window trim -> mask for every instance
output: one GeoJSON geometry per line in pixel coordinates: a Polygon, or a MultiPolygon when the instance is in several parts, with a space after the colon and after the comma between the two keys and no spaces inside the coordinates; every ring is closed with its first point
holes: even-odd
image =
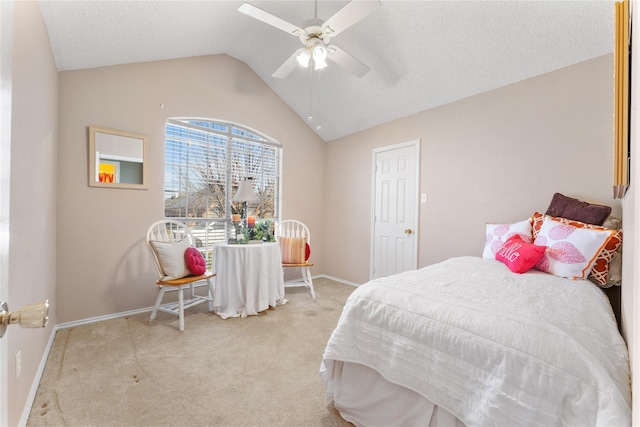
{"type": "Polygon", "coordinates": [[[199,126],[187,122],[189,121],[200,120],[222,124],[228,126],[228,129],[237,128],[246,130],[261,138],[260,143],[282,149],[283,147],[281,143],[261,132],[247,126],[232,122],[222,120],[201,118],[189,118],[185,117],[183,118],[168,118],[167,123],[179,126],[190,128],[194,130],[211,132],[230,137],[234,136],[231,130],[225,132],[199,126]]]}

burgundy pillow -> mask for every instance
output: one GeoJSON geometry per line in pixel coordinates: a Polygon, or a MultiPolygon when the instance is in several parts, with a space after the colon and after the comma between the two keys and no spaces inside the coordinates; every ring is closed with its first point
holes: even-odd
{"type": "Polygon", "coordinates": [[[306,243],[305,254],[305,261],[307,261],[309,259],[310,255],[311,252],[310,247],[308,243],[306,243]]]}
{"type": "Polygon", "coordinates": [[[185,250],[184,256],[186,265],[189,271],[194,275],[203,275],[206,271],[206,263],[204,258],[200,251],[192,247],[190,247],[185,250]]]}
{"type": "Polygon", "coordinates": [[[514,235],[507,239],[495,255],[495,259],[500,261],[507,265],[512,272],[520,274],[524,273],[532,268],[538,263],[545,253],[546,246],[536,245],[524,242],[519,235],[514,235]]]}
{"type": "Polygon", "coordinates": [[[608,206],[589,203],[557,193],[555,193],[545,215],[569,219],[595,225],[602,225],[610,214],[612,209],[608,206]]]}

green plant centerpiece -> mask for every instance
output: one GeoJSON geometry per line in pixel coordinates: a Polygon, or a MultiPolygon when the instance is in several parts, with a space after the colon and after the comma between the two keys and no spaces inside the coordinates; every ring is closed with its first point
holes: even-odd
{"type": "Polygon", "coordinates": [[[244,227],[243,232],[245,241],[252,241],[273,242],[275,241],[273,221],[269,220],[256,221],[255,227],[251,228],[247,227],[244,227]]]}

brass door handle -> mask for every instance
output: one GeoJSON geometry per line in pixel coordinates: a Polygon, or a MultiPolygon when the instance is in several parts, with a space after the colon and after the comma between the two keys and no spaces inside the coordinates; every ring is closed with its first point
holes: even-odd
{"type": "Polygon", "coordinates": [[[410,229],[406,229],[405,232],[405,234],[409,235],[412,234],[412,230],[410,229]]]}

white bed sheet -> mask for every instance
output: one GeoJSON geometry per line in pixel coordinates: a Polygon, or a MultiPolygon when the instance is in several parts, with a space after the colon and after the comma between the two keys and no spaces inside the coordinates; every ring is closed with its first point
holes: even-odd
{"type": "Polygon", "coordinates": [[[340,319],[325,349],[320,373],[328,388],[328,399],[335,390],[327,366],[336,361],[352,362],[374,369],[386,380],[415,392],[452,414],[468,426],[580,425],[627,426],[631,423],[629,370],[627,349],[619,333],[609,302],[601,290],[588,281],[572,281],[536,271],[516,276],[500,262],[473,257],[460,257],[421,269],[375,280],[358,288],[348,299],[340,319]]]}

